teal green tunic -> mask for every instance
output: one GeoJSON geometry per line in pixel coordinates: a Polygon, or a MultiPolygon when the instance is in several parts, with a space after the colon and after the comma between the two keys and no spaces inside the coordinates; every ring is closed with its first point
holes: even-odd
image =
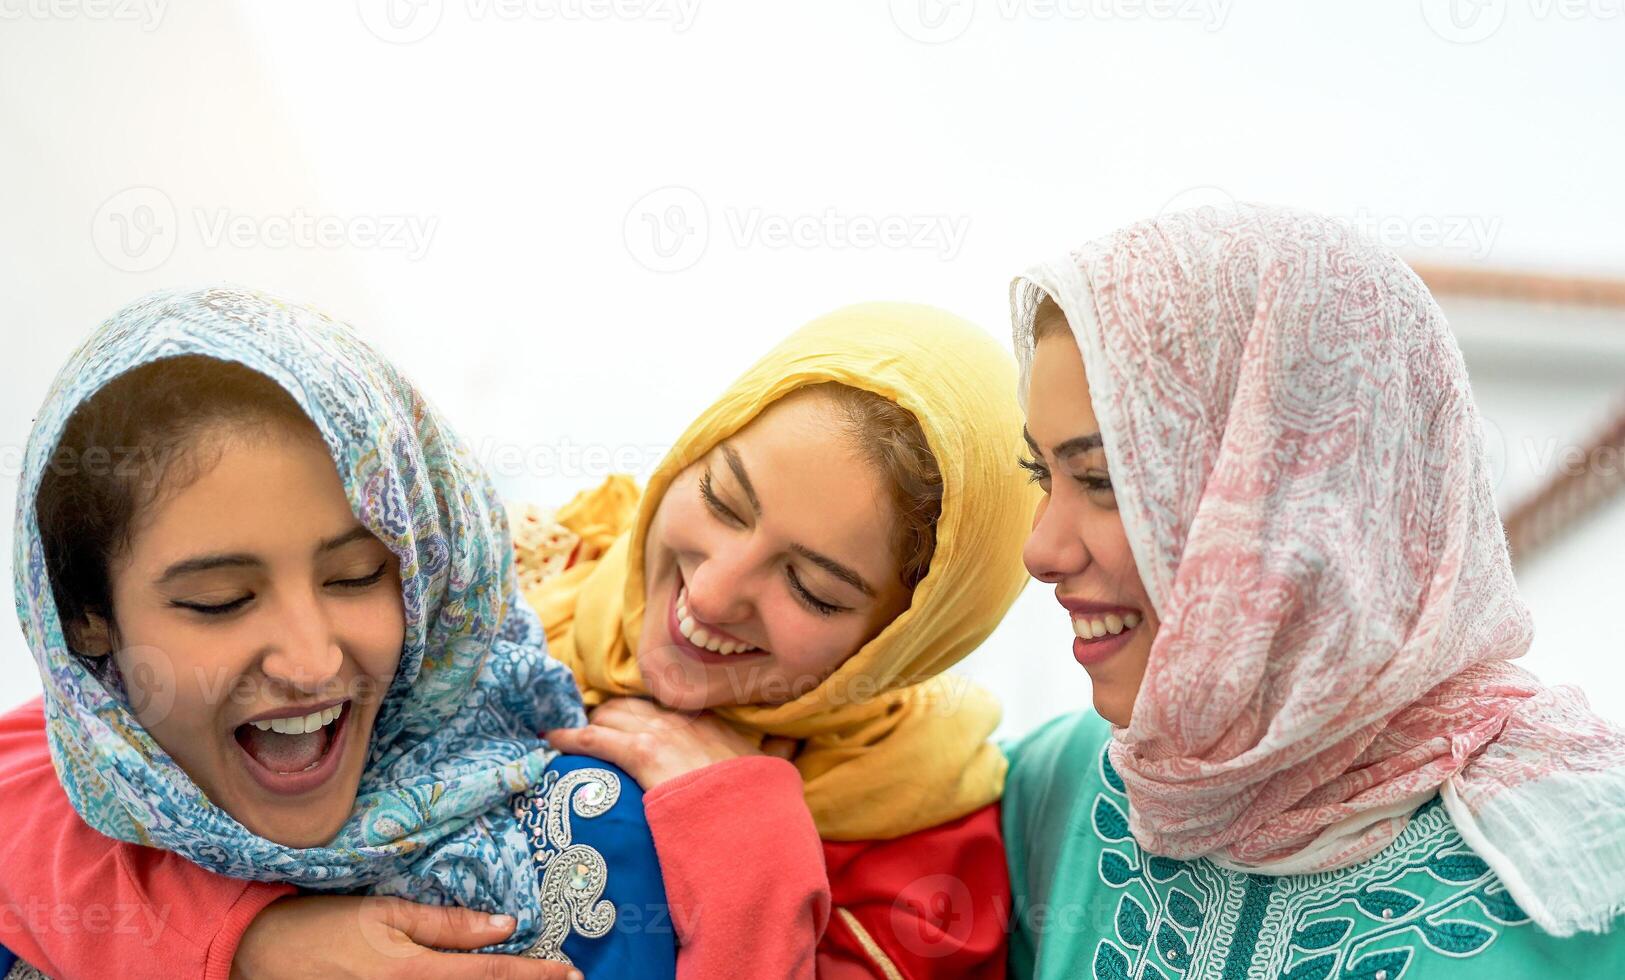
{"type": "Polygon", "coordinates": [[[1110,726],[1093,712],[1059,718],[1006,749],[1012,763],[1002,813],[1014,895],[1011,956],[1013,978],[1158,978],[1336,980],[1431,980],[1435,978],[1625,978],[1625,929],[1558,940],[1532,925],[1489,868],[1466,845],[1436,799],[1421,808],[1390,847],[1368,862],[1337,872],[1278,877],[1228,871],[1204,859],[1180,861],[1144,854],[1127,831],[1128,802],[1121,781],[1105,756],[1110,726]]]}

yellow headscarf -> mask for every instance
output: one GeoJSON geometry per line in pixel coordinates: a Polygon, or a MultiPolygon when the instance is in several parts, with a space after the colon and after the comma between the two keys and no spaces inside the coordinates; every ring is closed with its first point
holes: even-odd
{"type": "Polygon", "coordinates": [[[786,704],[726,706],[714,711],[744,732],[805,740],[795,761],[820,835],[829,840],[890,839],[958,818],[1000,798],[1005,759],[989,741],[1001,709],[991,694],[958,678],[937,676],[981,644],[1006,612],[1026,581],[1019,554],[1036,499],[1013,463],[1022,438],[1014,361],[983,330],[940,310],[909,304],[866,304],[840,310],[804,325],[743,375],[688,428],[654,473],[640,502],[631,481],[620,477],[580,496],[555,516],[600,557],[549,579],[528,594],[543,618],[551,653],[572,668],[590,706],[612,696],[646,694],[634,652],[644,613],[643,540],[655,510],[675,476],[793,389],[831,381],[880,394],[915,414],[943,475],[943,497],[934,557],[909,607],[816,689],[786,704]]]}

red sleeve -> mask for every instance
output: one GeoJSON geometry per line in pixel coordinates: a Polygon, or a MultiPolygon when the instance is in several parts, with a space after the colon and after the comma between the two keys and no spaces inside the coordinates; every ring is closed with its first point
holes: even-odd
{"type": "Polygon", "coordinates": [[[820,949],[820,977],[842,975],[824,970],[825,962],[870,964],[870,972],[852,975],[911,978],[1004,978],[1011,905],[1011,894],[998,807],[995,803],[960,819],[893,840],[860,842],[825,842],[824,847],[835,912],[820,949]]]}
{"type": "Polygon", "coordinates": [[[0,943],[25,961],[58,980],[106,975],[112,963],[121,977],[166,980],[181,976],[226,980],[242,933],[266,904],[295,890],[289,885],[244,882],[211,873],[172,853],[111,840],[88,826],[73,809],[59,783],[47,749],[42,700],[37,699],[0,716],[0,894],[0,943]]]}
{"type": "Polygon", "coordinates": [[[800,773],[786,760],[752,755],[716,763],[663,784],[644,795],[645,811],[658,856],[680,948],[677,973],[679,980],[712,980],[717,977],[752,976],[807,980],[814,977],[815,950],[830,918],[830,895],[820,840],[803,798],[800,773]]]}
{"type": "Polygon", "coordinates": [[[709,766],[656,788],[645,796],[645,810],[655,843],[681,947],[678,963],[678,980],[747,975],[828,980],[877,980],[975,977],[1004,980],[1011,898],[998,806],[989,806],[966,817],[895,840],[842,843],[820,841],[804,801],[799,773],[788,762],[764,757],[746,757],[709,766]]]}

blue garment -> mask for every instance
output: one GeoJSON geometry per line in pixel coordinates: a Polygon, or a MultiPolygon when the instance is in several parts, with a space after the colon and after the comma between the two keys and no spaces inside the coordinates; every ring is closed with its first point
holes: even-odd
{"type": "Polygon", "coordinates": [[[675,976],[677,941],[653,840],[643,813],[643,791],[634,779],[609,762],[580,756],[562,755],[555,759],[541,786],[522,797],[523,821],[531,834],[534,852],[540,857],[549,846],[566,854],[554,861],[556,886],[543,885],[544,908],[562,896],[565,909],[586,908],[594,860],[611,869],[602,897],[614,914],[604,940],[593,939],[580,930],[572,930],[562,943],[564,953],[586,976],[596,978],[675,976]],[[574,841],[557,841],[542,818],[550,812],[547,803],[567,794],[578,797],[568,826],[574,841]],[[597,809],[612,790],[595,791],[594,785],[618,783],[618,799],[609,799],[607,808],[597,809]]]}
{"type": "MultiPolygon", "coordinates": [[[[48,737],[60,778],[74,807],[90,825],[112,838],[173,851],[218,874],[327,891],[368,891],[417,899],[440,897],[470,908],[512,913],[519,922],[503,952],[530,949],[556,932],[558,907],[543,900],[542,883],[562,849],[538,864],[513,794],[543,791],[570,774],[536,732],[586,722],[573,675],[547,654],[540,623],[518,591],[504,508],[482,467],[423,396],[350,328],[312,310],[233,286],[149,294],[101,326],[69,359],[49,390],[29,439],[17,506],[14,562],[16,609],[44,682],[48,737]],[[329,845],[298,850],[258,837],[216,806],[137,721],[116,672],[105,685],[68,647],[54,600],[33,504],[45,469],[72,412],[116,376],[142,365],[183,354],[237,362],[280,384],[309,416],[327,446],[356,517],[399,559],[406,627],[399,667],[379,711],[354,812],[329,845]]],[[[635,782],[618,773],[620,814],[578,821],[606,864],[592,884],[663,908],[664,898],[635,782]]],[[[572,913],[563,919],[564,941],[601,921],[572,913]]],[[[587,958],[618,956],[583,939],[571,946],[587,958]]]]}

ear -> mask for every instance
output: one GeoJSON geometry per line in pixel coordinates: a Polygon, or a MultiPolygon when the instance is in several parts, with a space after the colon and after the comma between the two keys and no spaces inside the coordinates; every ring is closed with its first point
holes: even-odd
{"type": "Polygon", "coordinates": [[[106,618],[93,613],[87,613],[82,621],[71,623],[66,626],[67,637],[71,648],[82,656],[101,657],[111,654],[114,644],[114,636],[112,626],[106,618]]]}

